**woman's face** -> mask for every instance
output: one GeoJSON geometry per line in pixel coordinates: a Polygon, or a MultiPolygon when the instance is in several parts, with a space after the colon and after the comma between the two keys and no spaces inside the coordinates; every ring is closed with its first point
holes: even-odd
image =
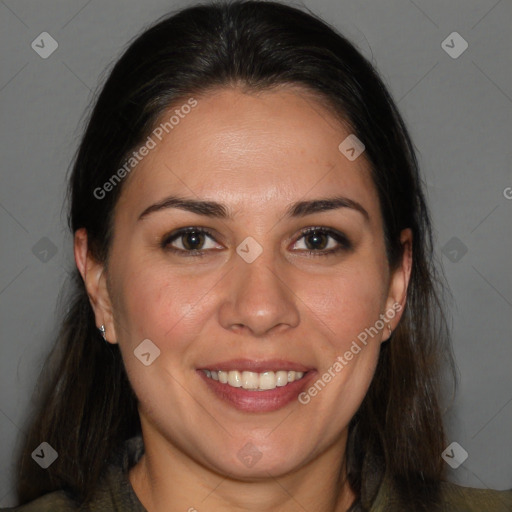
{"type": "Polygon", "coordinates": [[[245,94],[238,90],[226,88],[196,99],[197,105],[189,110],[174,106],[161,120],[167,122],[177,108],[182,113],[178,122],[158,140],[130,173],[115,210],[114,231],[108,267],[101,275],[94,304],[98,325],[105,324],[108,341],[119,344],[129,378],[138,399],[145,441],[160,443],[211,470],[244,478],[282,474],[304,466],[319,457],[342,452],[349,422],[363,400],[374,373],[381,344],[389,336],[388,324],[397,325],[410,271],[407,257],[397,271],[391,272],[387,263],[378,197],[363,154],[351,162],[337,147],[350,134],[313,97],[297,88],[283,88],[269,92],[245,94]]]}

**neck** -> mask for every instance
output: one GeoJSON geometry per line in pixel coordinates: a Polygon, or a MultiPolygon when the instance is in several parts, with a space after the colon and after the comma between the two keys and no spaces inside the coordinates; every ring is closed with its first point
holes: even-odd
{"type": "Polygon", "coordinates": [[[200,464],[162,438],[151,437],[149,443],[145,440],[145,453],[129,473],[129,479],[136,494],[148,512],[202,512],[206,510],[213,512],[229,510],[233,512],[296,512],[300,510],[307,510],[311,512],[346,512],[355,499],[355,495],[346,481],[345,449],[346,445],[346,434],[338,442],[323,453],[300,468],[285,475],[273,475],[268,471],[268,478],[260,478],[249,481],[237,479],[233,476],[220,474],[200,464]]]}

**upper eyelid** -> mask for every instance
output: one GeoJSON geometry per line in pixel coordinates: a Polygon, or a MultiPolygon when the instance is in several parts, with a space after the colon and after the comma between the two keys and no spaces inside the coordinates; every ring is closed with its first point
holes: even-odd
{"type": "Polygon", "coordinates": [[[179,228],[165,235],[162,239],[162,245],[166,245],[186,234],[190,232],[194,232],[194,231],[198,232],[203,233],[213,239],[216,243],[220,243],[217,238],[211,230],[207,228],[198,227],[190,226],[186,226],[188,227],[179,228]]]}

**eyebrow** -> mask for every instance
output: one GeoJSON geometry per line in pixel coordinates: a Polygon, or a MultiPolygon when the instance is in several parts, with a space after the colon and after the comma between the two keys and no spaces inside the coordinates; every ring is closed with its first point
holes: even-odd
{"type": "MultiPolygon", "coordinates": [[[[180,209],[204,216],[223,219],[232,219],[233,217],[228,208],[219,202],[200,200],[176,196],[170,196],[145,209],[139,216],[138,221],[152,213],[172,208],[180,209]]],[[[323,198],[296,202],[289,206],[286,211],[285,216],[289,218],[295,218],[304,217],[311,214],[323,212],[344,208],[352,209],[362,214],[367,222],[369,219],[369,215],[366,209],[358,202],[348,198],[340,196],[329,198],[323,198]]]]}

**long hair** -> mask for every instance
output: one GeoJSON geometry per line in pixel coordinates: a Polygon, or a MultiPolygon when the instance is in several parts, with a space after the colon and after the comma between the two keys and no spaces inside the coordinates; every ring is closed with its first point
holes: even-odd
{"type": "MultiPolygon", "coordinates": [[[[413,232],[413,264],[404,314],[390,341],[382,346],[376,371],[365,399],[350,424],[347,451],[348,480],[357,497],[356,510],[366,510],[371,504],[385,473],[409,509],[422,510],[435,502],[443,475],[442,451],[445,445],[439,399],[438,373],[443,357],[452,362],[447,324],[443,312],[443,286],[433,263],[432,229],[414,148],[400,114],[373,66],[337,31],[310,13],[275,2],[233,1],[197,5],[164,17],[135,39],[115,65],[98,95],[72,166],[69,184],[69,225],[72,232],[86,227],[91,254],[100,262],[107,262],[112,235],[113,211],[122,188],[122,181],[102,199],[95,192],[122,166],[127,156],[144,141],[166,109],[189,97],[224,87],[241,87],[249,91],[266,90],[281,85],[300,85],[316,95],[366,145],[365,153],[380,202],[389,268],[396,268],[401,258],[400,231],[409,227],[413,232]]],[[[20,459],[18,495],[22,504],[52,490],[63,489],[83,503],[88,500],[115,452],[127,438],[140,433],[136,399],[128,381],[118,347],[101,342],[83,281],[75,269],[71,298],[56,344],[41,379],[40,409],[35,413],[20,459]],[[40,470],[29,457],[32,450],[44,440],[59,452],[58,460],[46,470],[40,470]]]]}

